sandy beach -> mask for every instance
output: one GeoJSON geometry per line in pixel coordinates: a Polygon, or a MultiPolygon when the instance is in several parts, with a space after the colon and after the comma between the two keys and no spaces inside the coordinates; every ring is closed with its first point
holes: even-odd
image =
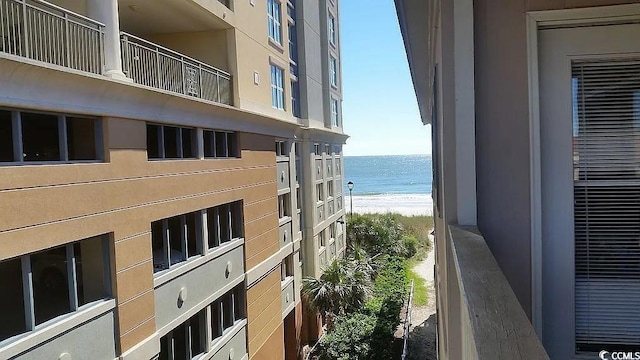
{"type": "MultiPolygon", "coordinates": [[[[354,213],[384,213],[391,212],[398,213],[409,216],[416,215],[432,215],[432,209],[433,203],[430,195],[416,194],[410,194],[406,195],[375,195],[369,196],[353,195],[353,209],[354,213]]],[[[350,199],[347,193],[344,199],[345,201],[345,211],[349,214],[350,208],[350,199]]]]}

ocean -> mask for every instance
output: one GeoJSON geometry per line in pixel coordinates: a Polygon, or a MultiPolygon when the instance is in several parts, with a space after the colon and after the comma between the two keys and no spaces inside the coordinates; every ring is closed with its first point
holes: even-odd
{"type": "Polygon", "coordinates": [[[390,211],[410,215],[432,214],[432,201],[431,197],[432,183],[431,156],[427,155],[405,155],[401,156],[345,156],[344,161],[344,178],[345,210],[350,211],[349,192],[347,185],[349,181],[354,182],[353,195],[353,210],[357,213],[388,212],[390,211]]]}

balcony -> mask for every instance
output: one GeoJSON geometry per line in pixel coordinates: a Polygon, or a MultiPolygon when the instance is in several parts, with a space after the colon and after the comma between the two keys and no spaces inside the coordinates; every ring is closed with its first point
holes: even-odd
{"type": "Polygon", "coordinates": [[[104,25],[86,17],[46,2],[38,0],[0,0],[0,52],[77,70],[97,74],[102,74],[104,65],[104,25]]]}
{"type": "Polygon", "coordinates": [[[175,93],[181,94],[228,105],[232,105],[231,75],[224,71],[169,49],[130,34],[121,32],[121,41],[123,70],[128,77],[132,79],[135,83],[175,93]]]}
{"type": "Polygon", "coordinates": [[[441,335],[447,338],[448,349],[440,349],[448,352],[448,357],[454,359],[549,359],[530,322],[485,241],[476,228],[450,226],[447,232],[446,243],[438,246],[446,245],[446,274],[439,273],[439,279],[446,275],[440,294],[439,318],[442,323],[441,335]]]}

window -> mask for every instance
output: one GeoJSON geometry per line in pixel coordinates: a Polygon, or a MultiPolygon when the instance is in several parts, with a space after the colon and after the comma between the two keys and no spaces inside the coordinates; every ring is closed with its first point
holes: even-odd
{"type": "Polygon", "coordinates": [[[271,77],[272,99],[272,106],[277,109],[284,110],[284,73],[283,69],[277,66],[272,64],[271,67],[271,77]]]}
{"type": "Polygon", "coordinates": [[[281,35],[281,5],[279,1],[275,0],[267,0],[268,20],[268,30],[269,38],[278,44],[282,44],[281,35]]]}
{"type": "Polygon", "coordinates": [[[292,216],[291,215],[290,206],[290,194],[286,194],[282,195],[278,195],[278,208],[279,218],[281,219],[292,216]]]}
{"type": "Polygon", "coordinates": [[[204,136],[204,158],[223,158],[238,157],[239,152],[237,148],[237,134],[232,132],[208,130],[204,130],[203,134],[204,136]]]}
{"type": "Polygon", "coordinates": [[[2,323],[0,327],[0,341],[34,330],[36,326],[63,315],[76,311],[86,305],[96,301],[111,297],[109,249],[106,236],[97,236],[32,254],[0,262],[0,285],[3,290],[0,312],[2,323]]]}
{"type": "Polygon", "coordinates": [[[334,186],[333,181],[328,181],[327,184],[327,196],[329,197],[333,197],[334,195],[334,186]]]}
{"type": "Polygon", "coordinates": [[[322,155],[321,151],[320,144],[314,144],[314,153],[316,156],[320,156],[322,155]]]}
{"type": "Polygon", "coordinates": [[[324,201],[323,184],[324,183],[318,183],[320,184],[316,184],[316,189],[317,201],[320,202],[324,201]]]}
{"type": "Polygon", "coordinates": [[[331,156],[331,146],[329,144],[325,144],[325,153],[327,156],[331,156]]]}
{"type": "Polygon", "coordinates": [[[325,233],[323,229],[318,235],[319,245],[320,248],[322,248],[326,246],[326,244],[325,233]]]}
{"type": "Polygon", "coordinates": [[[640,147],[638,141],[640,137],[640,110],[638,101],[640,61],[628,59],[623,61],[598,59],[590,62],[576,61],[572,63],[573,89],[573,195],[574,239],[569,239],[574,247],[575,337],[577,351],[599,351],[604,348],[637,349],[640,345],[640,329],[636,325],[640,320],[636,303],[640,296],[640,224],[638,220],[640,213],[640,174],[637,169],[640,158],[640,147]]]}
{"type": "Polygon", "coordinates": [[[291,83],[291,104],[292,108],[293,116],[299,118],[301,117],[300,100],[300,92],[299,85],[298,81],[292,80],[291,83]]]}
{"type": "Polygon", "coordinates": [[[236,201],[236,202],[220,205],[206,210],[207,232],[208,245],[210,250],[215,248],[225,243],[242,237],[242,212],[243,206],[241,201],[236,201]]]}
{"type": "Polygon", "coordinates": [[[337,87],[338,83],[337,62],[336,58],[332,56],[330,56],[330,63],[329,61],[330,67],[330,81],[332,86],[337,87]]]}
{"type": "Polygon", "coordinates": [[[335,47],[336,41],[336,20],[334,16],[330,13],[328,17],[328,35],[330,44],[334,45],[335,47]]]}
{"type": "Polygon", "coordinates": [[[187,359],[191,359],[205,353],[206,349],[205,345],[206,333],[204,329],[206,321],[206,310],[203,309],[184,323],[178,326],[160,339],[161,346],[159,359],[174,360],[187,359]]]}
{"type": "MultiPolygon", "coordinates": [[[[298,59],[297,37],[296,26],[294,21],[293,23],[289,23],[288,27],[289,41],[289,57],[292,63],[296,63],[297,65],[298,59]]],[[[295,76],[298,73],[294,73],[295,76]]]]}
{"type": "Polygon", "coordinates": [[[285,141],[276,141],[276,156],[288,157],[288,149],[287,142],[285,141]]]}
{"type": "Polygon", "coordinates": [[[336,224],[334,223],[330,225],[329,229],[330,235],[330,239],[333,240],[336,238],[336,224]]]}
{"type": "Polygon", "coordinates": [[[4,110],[0,110],[0,162],[11,163],[42,162],[93,161],[102,160],[101,121],[95,118],[4,110]]]}
{"type": "Polygon", "coordinates": [[[294,276],[293,254],[291,254],[284,259],[282,260],[281,267],[281,281],[283,282],[290,278],[294,276]]]}
{"type": "Polygon", "coordinates": [[[301,203],[302,205],[302,200],[301,195],[300,188],[297,188],[296,191],[296,204],[297,210],[300,210],[302,208],[301,203]]]}
{"type": "Polygon", "coordinates": [[[341,160],[340,158],[336,158],[335,161],[335,169],[336,175],[340,175],[341,173],[341,160]]]}
{"type": "Polygon", "coordinates": [[[197,151],[196,130],[193,128],[188,128],[151,124],[147,124],[147,145],[148,159],[192,159],[197,157],[197,151]]]}
{"type": "Polygon", "coordinates": [[[338,100],[332,97],[331,100],[331,119],[332,125],[338,127],[340,126],[338,108],[339,107],[338,100]]]}
{"type": "Polygon", "coordinates": [[[212,339],[214,343],[224,334],[226,330],[230,328],[245,317],[244,312],[244,301],[245,297],[244,284],[240,284],[230,291],[223,295],[210,306],[211,316],[211,322],[210,326],[212,331],[212,339]]]}
{"type": "Polygon", "coordinates": [[[156,221],[151,224],[153,259],[154,272],[165,270],[176,264],[183,262],[192,257],[202,255],[202,240],[198,230],[201,219],[201,213],[198,211],[161,220],[156,221]]]}

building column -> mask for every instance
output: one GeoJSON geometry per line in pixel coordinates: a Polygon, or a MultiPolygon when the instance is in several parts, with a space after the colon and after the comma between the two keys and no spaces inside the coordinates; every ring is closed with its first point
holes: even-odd
{"type": "Polygon", "coordinates": [[[104,34],[105,68],[104,75],[111,78],[128,81],[132,80],[126,77],[122,70],[122,64],[120,42],[120,30],[118,8],[118,0],[88,0],[87,3],[88,16],[104,24],[105,25],[104,34]]]}

